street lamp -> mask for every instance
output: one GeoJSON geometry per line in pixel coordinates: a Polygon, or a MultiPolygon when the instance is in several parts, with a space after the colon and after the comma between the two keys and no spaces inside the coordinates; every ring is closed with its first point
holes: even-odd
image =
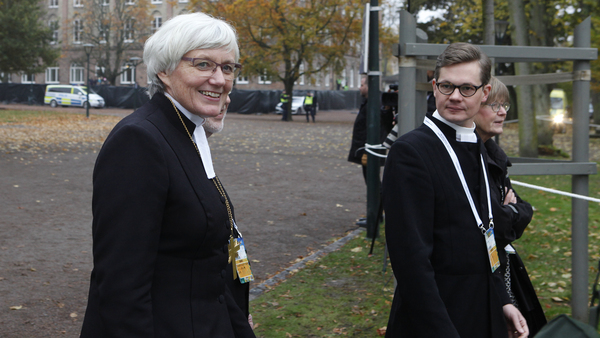
{"type": "Polygon", "coordinates": [[[134,110],[137,109],[137,100],[138,94],[137,87],[138,89],[137,78],[137,65],[141,64],[143,62],[142,58],[134,56],[129,58],[129,60],[130,64],[134,67],[133,74],[134,85],[135,91],[133,99],[134,101],[134,110]]]}
{"type": "Polygon", "coordinates": [[[498,45],[503,45],[509,23],[508,21],[501,20],[497,20],[494,22],[495,34],[496,40],[498,45]]]}
{"type": "Polygon", "coordinates": [[[89,80],[89,70],[90,56],[92,51],[94,47],[94,45],[89,43],[83,45],[87,58],[87,70],[86,91],[86,118],[89,118],[89,105],[90,107],[89,98],[90,87],[89,80]]]}

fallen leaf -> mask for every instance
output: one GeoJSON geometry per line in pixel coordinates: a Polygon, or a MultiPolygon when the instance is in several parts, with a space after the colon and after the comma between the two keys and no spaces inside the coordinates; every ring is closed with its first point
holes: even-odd
{"type": "Polygon", "coordinates": [[[23,306],[21,305],[17,306],[12,306],[11,305],[10,310],[19,310],[23,308],[23,306]]]}
{"type": "Polygon", "coordinates": [[[352,249],[351,248],[351,252],[360,252],[362,251],[362,247],[356,247],[352,249]]]}
{"type": "Polygon", "coordinates": [[[301,237],[302,238],[307,237],[307,235],[296,234],[293,236],[297,237],[301,237]]]}
{"type": "Polygon", "coordinates": [[[552,300],[555,302],[563,302],[564,300],[562,298],[558,297],[552,297],[552,300]]]}

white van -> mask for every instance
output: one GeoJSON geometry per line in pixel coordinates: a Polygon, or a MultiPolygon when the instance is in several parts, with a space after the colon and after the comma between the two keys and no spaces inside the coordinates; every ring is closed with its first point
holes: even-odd
{"type": "MultiPolygon", "coordinates": [[[[43,103],[48,104],[52,107],[63,106],[69,106],[86,107],[87,104],[86,87],[69,85],[47,85],[43,103]]],[[[90,92],[89,97],[90,107],[99,108],[104,107],[105,103],[104,99],[98,94],[90,92]]]]}

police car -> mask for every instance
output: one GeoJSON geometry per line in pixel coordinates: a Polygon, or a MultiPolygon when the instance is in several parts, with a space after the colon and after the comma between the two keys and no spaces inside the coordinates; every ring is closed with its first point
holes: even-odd
{"type": "MultiPolygon", "coordinates": [[[[45,92],[44,103],[50,105],[51,107],[64,106],[69,106],[86,107],[87,103],[87,88],[82,86],[64,85],[48,85],[45,92]]],[[[101,108],[105,106],[105,100],[99,95],[90,91],[89,98],[90,107],[101,108]]]]}

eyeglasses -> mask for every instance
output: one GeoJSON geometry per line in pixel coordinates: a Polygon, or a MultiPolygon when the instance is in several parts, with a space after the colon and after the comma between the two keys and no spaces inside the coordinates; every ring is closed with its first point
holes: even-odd
{"type": "Polygon", "coordinates": [[[490,106],[493,111],[497,113],[500,109],[502,107],[504,108],[505,112],[508,112],[511,106],[510,103],[507,102],[503,103],[494,102],[491,104],[485,104],[489,106],[490,106]]]}
{"type": "Polygon", "coordinates": [[[436,83],[437,87],[441,94],[447,95],[451,95],[457,87],[460,93],[464,97],[470,97],[474,95],[479,88],[483,87],[483,84],[479,86],[475,86],[467,84],[459,85],[455,85],[449,82],[444,82],[440,83],[436,83]]]}
{"type": "Polygon", "coordinates": [[[182,57],[181,60],[188,61],[192,63],[193,67],[197,68],[200,72],[203,77],[209,77],[213,75],[218,67],[221,67],[223,76],[226,80],[231,81],[237,77],[241,71],[243,65],[236,63],[232,63],[220,64],[213,61],[199,58],[182,57]]]}

